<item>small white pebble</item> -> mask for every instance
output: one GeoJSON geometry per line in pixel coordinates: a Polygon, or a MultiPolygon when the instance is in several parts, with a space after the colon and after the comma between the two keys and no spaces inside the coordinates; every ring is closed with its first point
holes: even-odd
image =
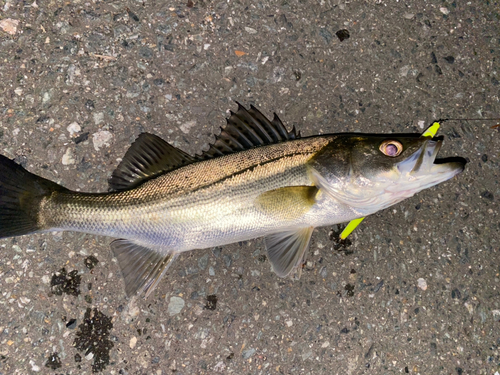
{"type": "Polygon", "coordinates": [[[190,121],[189,121],[181,125],[180,128],[181,131],[187,134],[189,133],[190,129],[196,125],[196,121],[194,120],[190,121]]]}
{"type": "Polygon", "coordinates": [[[68,148],[62,158],[62,164],[65,165],[70,165],[75,163],[75,160],[73,155],[73,151],[69,148],[68,148]]]}
{"type": "Polygon", "coordinates": [[[93,120],[94,118],[95,125],[98,125],[104,121],[104,113],[100,112],[96,112],[94,113],[93,114],[93,120]]]}
{"type": "Polygon", "coordinates": [[[444,7],[440,7],[441,14],[442,12],[444,15],[448,15],[450,12],[450,10],[448,8],[444,7]]]}
{"type": "Polygon", "coordinates": [[[67,126],[67,130],[70,134],[70,136],[75,136],[73,135],[81,131],[81,127],[80,126],[77,122],[74,122],[67,126]]]}
{"type": "Polygon", "coordinates": [[[33,360],[30,360],[29,363],[31,366],[31,370],[35,372],[39,372],[41,370],[39,366],[37,365],[36,364],[33,360]]]}
{"type": "Polygon", "coordinates": [[[420,278],[417,280],[418,286],[419,288],[425,291],[427,288],[427,284],[426,280],[422,279],[424,278],[420,278]]]}
{"type": "Polygon", "coordinates": [[[94,148],[97,152],[101,148],[105,146],[109,147],[113,136],[109,131],[100,131],[98,132],[93,134],[92,137],[94,148]]]}
{"type": "Polygon", "coordinates": [[[168,306],[167,311],[170,316],[173,316],[180,313],[184,307],[185,306],[185,302],[182,298],[175,296],[174,296],[170,298],[170,302],[168,306]]]}
{"type": "Polygon", "coordinates": [[[285,322],[288,327],[291,327],[293,325],[293,321],[291,320],[289,320],[285,322]]]}
{"type": "Polygon", "coordinates": [[[130,340],[130,341],[129,345],[132,350],[136,345],[137,341],[137,337],[133,336],[130,340]]]}
{"type": "Polygon", "coordinates": [[[466,302],[465,304],[464,304],[468,311],[470,315],[472,315],[474,311],[474,309],[473,305],[466,302]]]}
{"type": "Polygon", "coordinates": [[[399,70],[399,74],[401,77],[405,77],[407,76],[410,69],[410,66],[408,65],[406,65],[402,67],[399,70]]]}
{"type": "Polygon", "coordinates": [[[8,18],[0,20],[0,29],[9,34],[12,35],[16,34],[17,30],[17,26],[18,26],[20,21],[8,18]]]}

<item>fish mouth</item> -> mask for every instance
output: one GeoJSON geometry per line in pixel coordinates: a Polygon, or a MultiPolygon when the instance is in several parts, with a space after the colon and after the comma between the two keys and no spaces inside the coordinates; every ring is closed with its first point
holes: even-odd
{"type": "Polygon", "coordinates": [[[437,159],[437,155],[443,144],[443,137],[439,136],[431,139],[425,139],[419,149],[406,159],[397,165],[398,169],[403,176],[406,175],[409,181],[419,181],[423,184],[419,187],[423,189],[447,180],[462,172],[464,170],[466,162],[464,158],[454,157],[442,159],[437,159]]]}

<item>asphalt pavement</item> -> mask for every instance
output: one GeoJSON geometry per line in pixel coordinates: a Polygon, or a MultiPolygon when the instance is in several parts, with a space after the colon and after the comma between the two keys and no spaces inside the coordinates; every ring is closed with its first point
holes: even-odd
{"type": "Polygon", "coordinates": [[[500,3],[496,1],[285,0],[279,1],[84,1],[36,0],[25,2],[0,0],[0,152],[41,176],[80,191],[107,191],[107,180],[134,139],[142,132],[153,133],[191,154],[204,150],[237,104],[254,105],[269,117],[276,112],[289,127],[295,125],[303,135],[343,132],[420,133],[435,120],[446,119],[439,132],[446,137],[439,156],[461,156],[469,161],[463,174],[366,219],[344,243],[337,242],[341,226],[316,229],[301,279],[280,279],[271,270],[261,239],[182,254],[148,300],[127,298],[117,262],[112,257],[108,238],[68,232],[32,235],[0,240],[0,374],[357,374],[500,374],[500,223],[499,214],[500,188],[500,121],[486,120],[500,117],[500,3]]]}

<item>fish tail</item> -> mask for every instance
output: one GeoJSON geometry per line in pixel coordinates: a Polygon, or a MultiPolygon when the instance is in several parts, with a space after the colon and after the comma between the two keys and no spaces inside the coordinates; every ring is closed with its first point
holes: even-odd
{"type": "Polygon", "coordinates": [[[59,185],[29,172],[21,166],[3,155],[0,155],[0,238],[23,235],[47,229],[39,220],[39,215],[42,199],[49,196],[55,191],[62,191],[66,189],[59,185]]]}

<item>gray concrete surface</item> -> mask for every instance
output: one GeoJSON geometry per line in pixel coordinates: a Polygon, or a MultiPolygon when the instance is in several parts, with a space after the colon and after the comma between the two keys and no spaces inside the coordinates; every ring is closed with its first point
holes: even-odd
{"type": "MultiPolygon", "coordinates": [[[[125,297],[121,274],[109,251],[109,239],[73,233],[50,233],[2,240],[0,267],[0,374],[92,374],[173,374],[494,374],[500,371],[500,327],[499,180],[500,134],[493,121],[449,121],[440,130],[447,137],[440,156],[461,156],[470,160],[463,175],[366,219],[351,237],[352,245],[336,250],[336,228],[322,228],[314,232],[308,262],[300,280],[278,279],[265,259],[261,240],[183,254],[149,299],[131,301],[125,297]]],[[[275,110],[288,125],[295,125],[306,135],[330,132],[420,132],[436,118],[500,118],[500,7],[498,1],[318,1],[284,0],[279,2],[253,1],[35,1],[23,2],[0,0],[0,151],[40,175],[80,191],[106,191],[108,177],[136,136],[143,131],[155,133],[190,153],[200,151],[223,124],[227,109],[236,109],[233,100],[256,105],[269,117],[275,110]],[[336,32],[347,29],[350,37],[341,41],[336,32]]]]}

